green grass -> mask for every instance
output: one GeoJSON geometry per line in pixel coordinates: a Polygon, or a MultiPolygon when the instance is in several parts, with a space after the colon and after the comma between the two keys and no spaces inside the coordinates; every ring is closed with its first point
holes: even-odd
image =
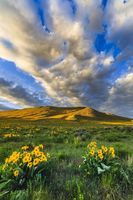
{"type": "Polygon", "coordinates": [[[50,123],[47,121],[30,122],[25,121],[13,120],[4,121],[0,120],[0,163],[2,164],[6,156],[7,156],[13,151],[24,145],[33,144],[33,145],[44,144],[47,152],[51,153],[51,159],[47,167],[47,174],[43,180],[35,180],[29,183],[27,189],[19,191],[13,191],[5,197],[5,200],[132,200],[133,198],[132,184],[133,180],[133,176],[131,177],[131,184],[127,184],[119,180],[114,183],[110,181],[111,177],[104,177],[102,180],[85,178],[78,167],[82,161],[82,155],[84,154],[87,144],[92,140],[96,140],[99,144],[103,144],[109,146],[114,146],[123,163],[126,163],[127,168],[128,166],[133,175],[132,159],[133,161],[133,127],[123,126],[99,125],[93,122],[86,122],[82,123],[74,122],[53,121],[50,123]],[[2,138],[5,133],[12,133],[20,136],[19,137],[7,138],[2,138]]]}

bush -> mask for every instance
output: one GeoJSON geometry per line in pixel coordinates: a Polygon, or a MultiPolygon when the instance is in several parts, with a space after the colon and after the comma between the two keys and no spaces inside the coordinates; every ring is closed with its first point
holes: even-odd
{"type": "Polygon", "coordinates": [[[88,144],[86,153],[83,157],[83,162],[80,167],[84,172],[86,176],[95,176],[100,175],[107,172],[111,171],[112,172],[117,170],[120,165],[118,159],[115,154],[115,149],[112,147],[101,146],[100,148],[98,147],[96,142],[92,142],[88,144]]]}
{"type": "Polygon", "coordinates": [[[1,171],[0,184],[0,189],[3,193],[4,195],[7,191],[9,192],[12,190],[17,190],[21,189],[26,188],[28,182],[38,176],[42,175],[45,170],[46,166],[46,163],[49,156],[49,154],[44,153],[44,147],[41,143],[39,146],[31,147],[33,146],[24,146],[18,151],[14,151],[10,156],[5,159],[5,163],[2,165],[0,171],[1,171]],[[6,188],[6,192],[5,190],[6,188]]]}
{"type": "Polygon", "coordinates": [[[117,199],[123,200],[127,198],[127,195],[131,193],[132,195],[132,181],[133,175],[132,168],[127,166],[122,160],[120,160],[118,156],[116,156],[115,150],[113,147],[99,146],[98,146],[96,142],[92,142],[88,144],[86,152],[84,156],[83,157],[83,161],[80,167],[84,176],[85,176],[89,186],[91,195],[95,196],[94,200],[95,199],[99,199],[102,200],[107,199],[111,200],[112,199],[116,200],[117,199]],[[94,194],[92,193],[96,190],[97,192],[97,196],[98,194],[99,198],[94,194]]]}

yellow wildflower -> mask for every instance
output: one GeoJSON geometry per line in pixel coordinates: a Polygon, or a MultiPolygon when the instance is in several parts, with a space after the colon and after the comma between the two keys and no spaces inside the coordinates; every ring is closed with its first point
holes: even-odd
{"type": "Polygon", "coordinates": [[[34,166],[38,165],[40,161],[39,158],[35,158],[37,159],[34,159],[33,164],[34,166]]]}
{"type": "Polygon", "coordinates": [[[33,164],[31,163],[33,162],[29,162],[27,166],[30,168],[31,168],[33,164]]]}
{"type": "Polygon", "coordinates": [[[115,157],[115,153],[112,153],[112,157],[114,158],[115,157]]]}
{"type": "Polygon", "coordinates": [[[23,145],[22,150],[27,151],[25,150],[29,149],[29,146],[24,146],[23,145]]]}
{"type": "Polygon", "coordinates": [[[104,157],[103,154],[98,154],[98,156],[102,161],[104,157]]]}
{"type": "Polygon", "coordinates": [[[43,149],[45,147],[41,144],[38,146],[43,149]]]}
{"type": "Polygon", "coordinates": [[[106,146],[102,146],[102,149],[104,153],[107,153],[108,149],[106,146]]]}
{"type": "Polygon", "coordinates": [[[6,164],[5,164],[2,166],[2,170],[5,170],[6,166],[6,164]]]}
{"type": "Polygon", "coordinates": [[[33,153],[39,152],[40,151],[39,146],[36,146],[33,151],[33,153]]]}
{"type": "Polygon", "coordinates": [[[115,156],[115,149],[112,147],[109,148],[109,153],[111,154],[114,159],[115,156]]]}
{"type": "Polygon", "coordinates": [[[25,154],[26,157],[30,157],[31,155],[29,152],[25,154]]]}
{"type": "Polygon", "coordinates": [[[109,150],[109,152],[115,152],[114,147],[110,147],[109,150]]]}
{"type": "Polygon", "coordinates": [[[103,153],[101,149],[99,151],[98,149],[98,154],[102,154],[103,153]]]}
{"type": "Polygon", "coordinates": [[[19,170],[15,170],[14,172],[14,176],[17,177],[19,174],[19,170]]]}
{"type": "Polygon", "coordinates": [[[96,148],[97,144],[95,141],[93,141],[89,143],[87,147],[89,148],[93,148],[91,147],[96,148]]]}
{"type": "Polygon", "coordinates": [[[39,157],[42,156],[43,153],[39,151],[36,151],[35,154],[35,156],[39,157]]]}
{"type": "Polygon", "coordinates": [[[6,164],[9,163],[9,158],[6,158],[5,161],[6,164]]]}
{"type": "Polygon", "coordinates": [[[40,159],[41,162],[46,161],[47,161],[47,158],[44,154],[40,159]]]}
{"type": "Polygon", "coordinates": [[[95,152],[94,150],[91,150],[90,153],[91,156],[94,156],[95,152]]]}
{"type": "Polygon", "coordinates": [[[23,163],[26,163],[30,162],[29,156],[28,158],[26,155],[23,159],[23,163]]]}
{"type": "Polygon", "coordinates": [[[30,157],[32,156],[28,157],[28,162],[31,162],[32,161],[32,157],[30,157]]]}

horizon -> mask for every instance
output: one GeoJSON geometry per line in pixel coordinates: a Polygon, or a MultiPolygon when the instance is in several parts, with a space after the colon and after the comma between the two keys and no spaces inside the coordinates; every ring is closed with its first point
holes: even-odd
{"type": "Polygon", "coordinates": [[[104,113],[108,113],[133,119],[133,54],[133,23],[132,16],[133,2],[130,0],[120,0],[116,1],[100,0],[97,1],[89,0],[18,0],[17,2],[13,0],[1,0],[0,3],[0,111],[15,109],[20,109],[32,107],[46,106],[61,107],[89,107],[104,113]]]}

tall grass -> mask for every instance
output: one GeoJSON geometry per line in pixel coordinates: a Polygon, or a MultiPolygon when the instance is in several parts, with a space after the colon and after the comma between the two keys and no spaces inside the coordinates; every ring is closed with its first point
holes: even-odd
{"type": "Polygon", "coordinates": [[[9,122],[0,123],[0,164],[4,163],[4,160],[10,153],[24,145],[37,145],[41,143],[44,144],[51,157],[46,168],[46,176],[41,178],[36,178],[33,180],[28,182],[27,188],[20,190],[11,191],[10,193],[6,194],[2,200],[73,200],[133,200],[133,165],[132,161],[133,149],[133,128],[124,126],[97,126],[94,124],[89,125],[89,124],[80,125],[71,123],[63,124],[48,124],[41,122],[13,122],[7,123],[9,122]],[[79,166],[83,161],[82,156],[86,149],[87,143],[92,140],[96,140],[99,144],[103,144],[109,146],[114,146],[117,154],[120,158],[123,167],[123,177],[119,173],[115,176],[107,174],[101,177],[85,177],[79,166]],[[5,138],[2,136],[7,133],[19,135],[19,137],[5,138]]]}

